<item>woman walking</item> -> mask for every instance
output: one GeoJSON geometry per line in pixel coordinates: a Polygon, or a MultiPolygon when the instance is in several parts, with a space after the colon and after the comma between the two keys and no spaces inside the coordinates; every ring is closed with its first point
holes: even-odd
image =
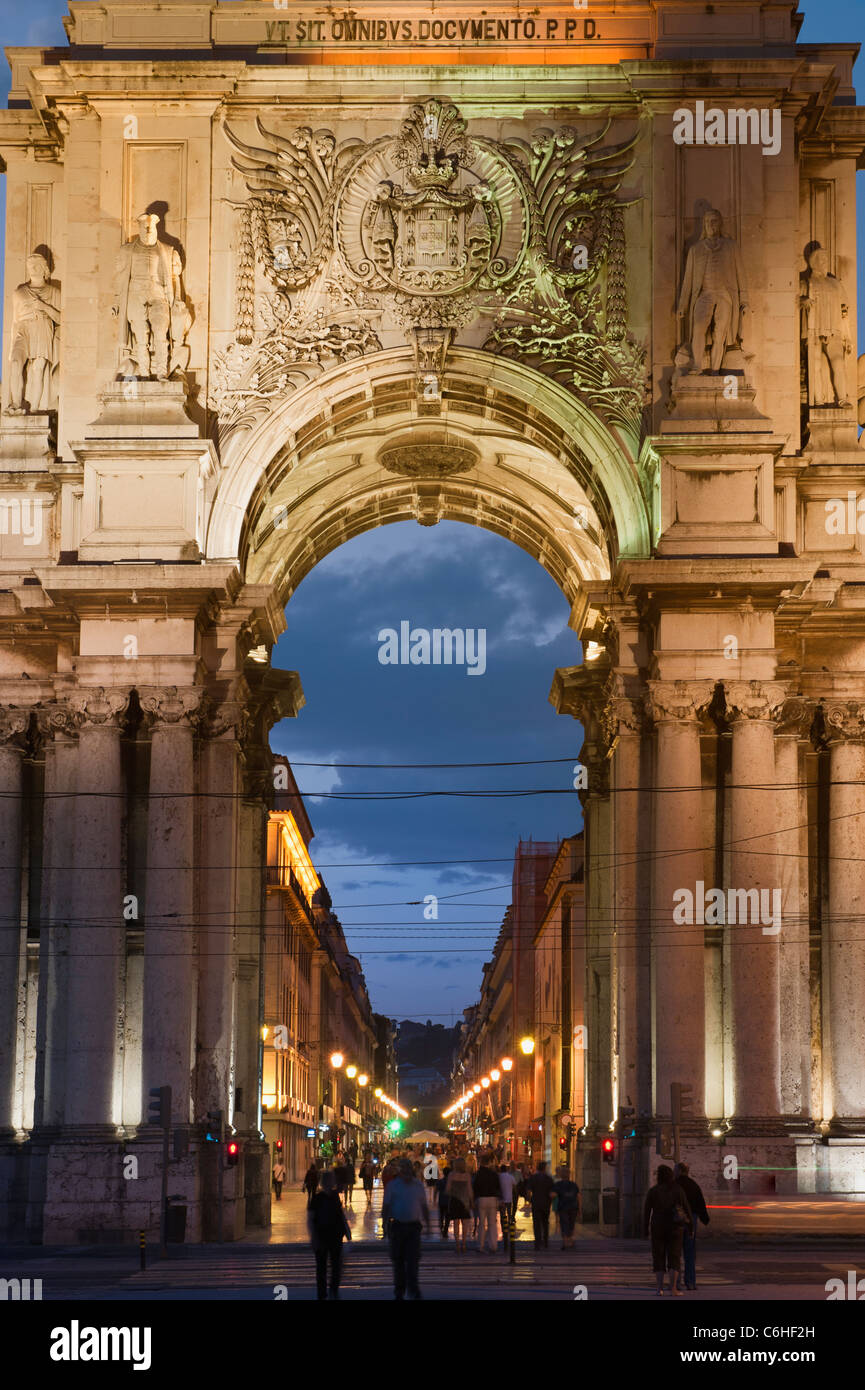
{"type": "Polygon", "coordinates": [[[447,1179],[446,1188],[449,1216],[454,1225],[454,1235],[457,1253],[466,1253],[466,1225],[470,1218],[473,1205],[473,1196],[471,1176],[468,1172],[465,1158],[459,1156],[454,1162],[454,1167],[447,1179]]]}
{"type": "Polygon", "coordinates": [[[651,1238],[651,1244],[657,1296],[662,1296],[665,1270],[670,1270],[670,1294],[682,1297],[682,1290],[678,1288],[684,1234],[692,1222],[692,1212],[684,1189],[675,1181],[672,1169],[664,1164],[657,1169],[657,1183],[647,1194],[644,1211],[644,1233],[646,1238],[651,1238]]]}
{"type": "Polygon", "coordinates": [[[314,1163],[311,1163],[303,1180],[303,1188],[306,1192],[307,1196],[307,1205],[310,1205],[319,1183],[319,1170],[314,1163]]]}
{"type": "Polygon", "coordinates": [[[330,1297],[338,1300],[342,1266],[342,1243],[344,1239],[351,1239],[351,1233],[339,1195],[336,1189],[336,1180],[333,1172],[329,1170],[322,1174],[320,1190],[312,1196],[307,1217],[311,1244],[315,1255],[316,1269],[317,1296],[320,1301],[327,1298],[327,1267],[330,1260],[330,1297]]]}
{"type": "Polygon", "coordinates": [[[370,1155],[365,1157],[360,1170],[360,1175],[368,1207],[372,1205],[374,1183],[375,1181],[375,1166],[370,1155]]]}

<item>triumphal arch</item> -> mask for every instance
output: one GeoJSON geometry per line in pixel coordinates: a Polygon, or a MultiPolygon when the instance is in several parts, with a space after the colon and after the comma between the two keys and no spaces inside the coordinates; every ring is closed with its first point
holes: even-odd
{"type": "Polygon", "coordinates": [[[188,1202],[190,1236],[210,1235],[215,1181],[203,1120],[217,1108],[245,1139],[243,1165],[225,1175],[229,1235],[262,1218],[270,1176],[257,1110],[262,859],[271,777],[268,729],[303,704],[299,675],[270,667],[287,599],[318,560],[348,538],[388,522],[458,520],[489,528],[533,554],[567,595],[588,659],[554,675],[552,701],[584,725],[587,922],[580,943],[588,1089],[578,1145],[589,1187],[598,1136],[627,1111],[629,1187],[641,1191],[676,1108],[682,1145],[709,1190],[865,1191],[865,506],[865,458],[857,434],[855,174],[865,143],[851,78],[856,45],[802,46],[792,0],[637,0],[363,3],[70,0],[65,48],[13,50],[10,108],[0,114],[0,151],[8,174],[0,473],[0,731],[0,1175],[10,1231],[44,1241],[114,1238],[158,1222],[160,1133],[148,1120],[148,1090],[169,1084],[181,1142],[170,1183],[188,1202]]]}

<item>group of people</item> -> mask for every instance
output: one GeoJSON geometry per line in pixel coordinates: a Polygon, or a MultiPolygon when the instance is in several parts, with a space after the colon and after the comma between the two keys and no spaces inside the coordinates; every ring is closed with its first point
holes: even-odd
{"type": "Polygon", "coordinates": [[[651,1242],[657,1296],[663,1296],[665,1273],[670,1272],[670,1295],[681,1296],[683,1291],[679,1286],[682,1258],[684,1253],[684,1286],[686,1290],[696,1290],[696,1238],[697,1220],[707,1226],[710,1219],[701,1187],[690,1176],[688,1163],[678,1162],[673,1170],[667,1165],[658,1166],[656,1184],[647,1193],[644,1211],[644,1234],[651,1242]]]}
{"type": "MultiPolygon", "coordinates": [[[[562,1250],[574,1248],[576,1222],[582,1219],[581,1193],[564,1164],[553,1178],[544,1161],[519,1166],[490,1153],[416,1157],[394,1153],[385,1161],[368,1151],[361,1162],[360,1175],[369,1208],[377,1179],[383,1188],[382,1238],[389,1241],[396,1299],[420,1299],[419,1272],[422,1233],[431,1231],[430,1208],[437,1205],[440,1235],[449,1239],[451,1225],[457,1253],[466,1253],[468,1236],[476,1240],[479,1253],[497,1253],[500,1225],[503,1239],[509,1240],[520,1198],[531,1213],[535,1250],[548,1249],[551,1213],[556,1215],[562,1250]]],[[[684,1255],[684,1290],[696,1290],[696,1222],[708,1225],[710,1219],[703,1194],[683,1161],[674,1169],[662,1164],[644,1206],[644,1233],[651,1245],[657,1295],[663,1295],[666,1272],[670,1272],[670,1294],[680,1297],[681,1264],[684,1255]]],[[[303,1184],[308,1200],[308,1227],[316,1261],[317,1294],[320,1300],[328,1297],[328,1267],[330,1297],[339,1298],[343,1241],[352,1237],[346,1214],[357,1178],[352,1156],[338,1153],[333,1168],[324,1168],[321,1160],[310,1165],[303,1184]]]]}

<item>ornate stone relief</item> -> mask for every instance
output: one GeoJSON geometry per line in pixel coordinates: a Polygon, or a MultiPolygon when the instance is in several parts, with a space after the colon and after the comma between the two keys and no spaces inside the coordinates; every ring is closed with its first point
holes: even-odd
{"type": "Polygon", "coordinates": [[[700,680],[696,681],[677,680],[673,681],[648,681],[649,693],[646,699],[647,712],[656,723],[666,720],[689,721],[698,717],[710,704],[714,695],[715,685],[712,680],[700,680]]]}
{"type": "Polygon", "coordinates": [[[733,721],[745,719],[774,721],[784,705],[787,698],[787,687],[784,683],[753,680],[724,682],[724,689],[727,717],[733,721]]]}
{"type": "Polygon", "coordinates": [[[826,700],[822,705],[825,733],[828,742],[846,741],[859,742],[865,741],[865,704],[855,700],[826,700]]]}
{"type": "Polygon", "coordinates": [[[632,162],[637,136],[615,147],[603,143],[611,122],[584,136],[569,128],[539,131],[531,144],[471,135],[456,106],[433,99],[412,107],[397,134],[366,143],[354,137],[339,144],[332,131],[298,128],[287,137],[256,123],[263,145],[250,145],[226,125],[226,135],[250,196],[239,207],[236,341],[215,357],[210,400],[223,432],[253,425],[274,398],[289,392],[332,362],[382,349],[370,319],[387,314],[414,346],[420,400],[439,401],[448,348],[461,329],[482,315],[494,324],[483,348],[529,363],[562,383],[613,422],[637,428],[643,396],[643,356],[626,331],[624,216],[615,193],[632,162]]]}
{"type": "Polygon", "coordinates": [[[430,430],[427,434],[413,435],[409,438],[397,439],[382,450],[378,457],[380,465],[390,472],[407,477],[440,478],[469,471],[478,465],[480,460],[477,451],[463,442],[457,443],[444,432],[430,430]]]}

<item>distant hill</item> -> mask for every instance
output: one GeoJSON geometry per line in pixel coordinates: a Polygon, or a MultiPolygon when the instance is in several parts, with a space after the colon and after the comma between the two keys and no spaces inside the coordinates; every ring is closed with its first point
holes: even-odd
{"type": "Polygon", "coordinates": [[[429,1021],[425,1025],[409,1019],[399,1023],[399,1034],[396,1045],[396,1057],[399,1064],[408,1064],[438,1070],[446,1079],[450,1075],[453,1053],[459,1033],[459,1027],[452,1028],[429,1021]]]}

